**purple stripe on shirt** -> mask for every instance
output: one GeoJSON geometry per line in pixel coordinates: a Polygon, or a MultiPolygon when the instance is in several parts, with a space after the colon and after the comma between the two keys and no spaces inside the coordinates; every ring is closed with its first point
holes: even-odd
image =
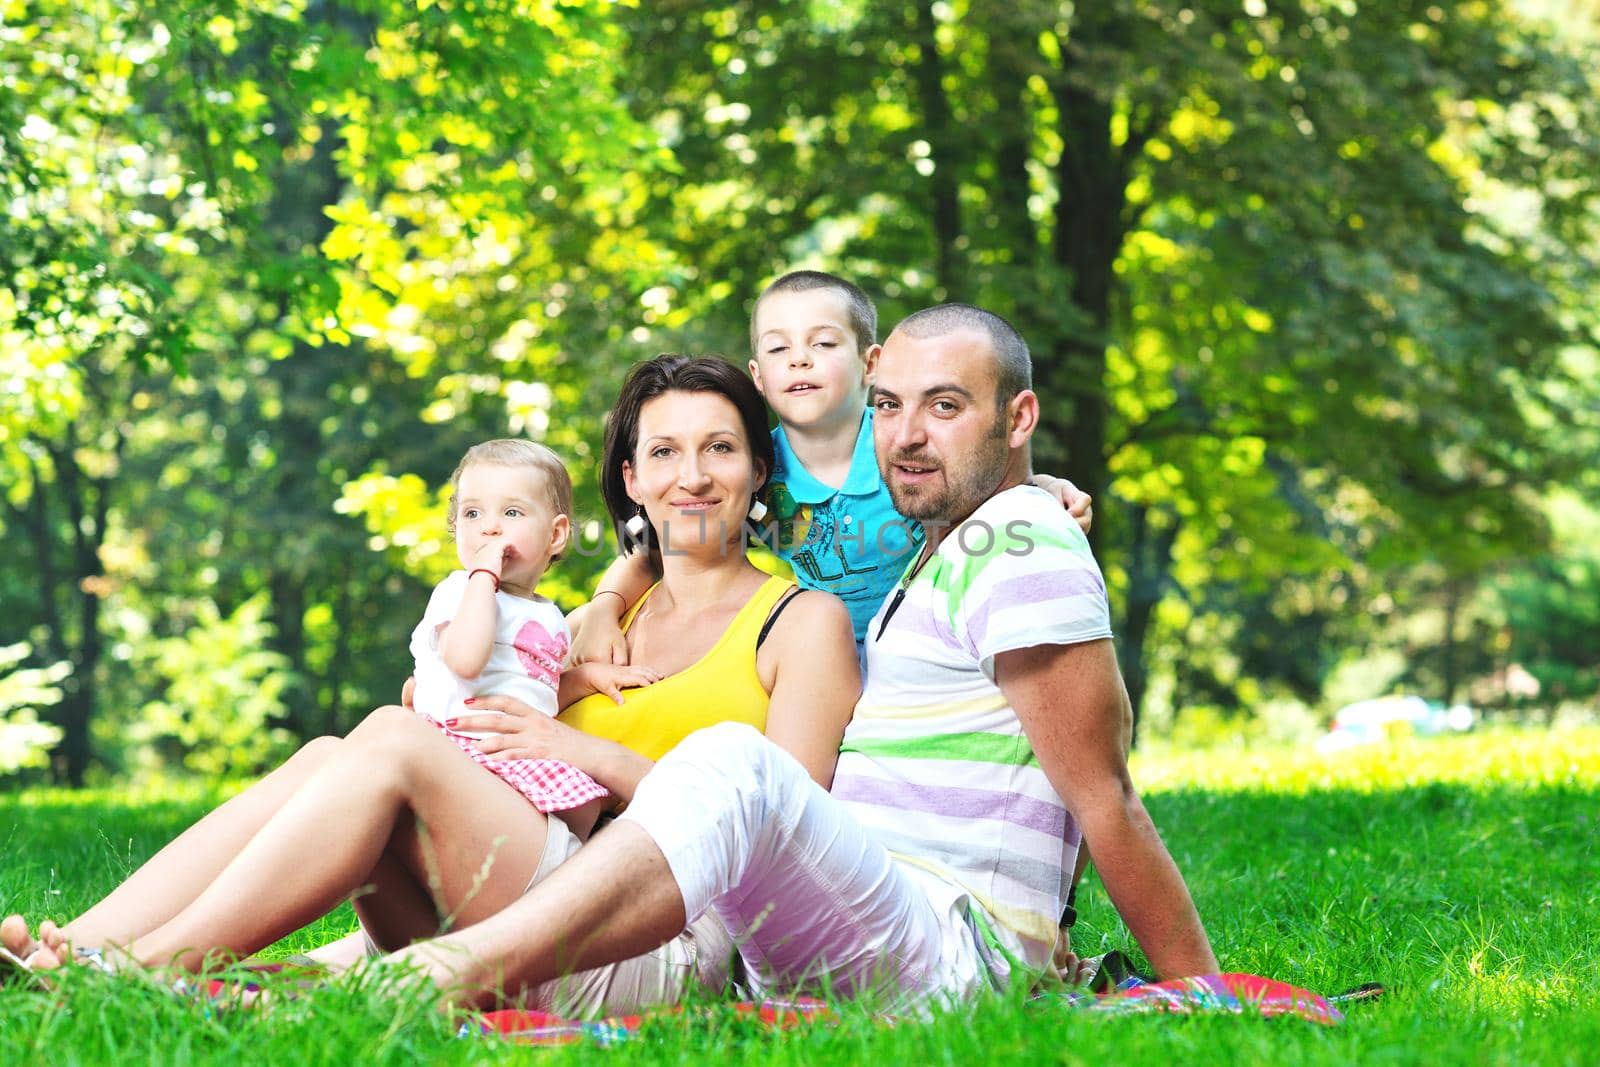
{"type": "Polygon", "coordinates": [[[831,792],[835,798],[844,801],[925,813],[955,819],[987,819],[1013,823],[1045,834],[1062,835],[1068,815],[1064,807],[1007,791],[926,785],[856,776],[845,773],[834,781],[831,792]]]}
{"type": "Polygon", "coordinates": [[[1085,568],[1066,569],[1043,571],[1004,579],[996,583],[986,596],[986,600],[1011,605],[1032,604],[1086,594],[1106,595],[1105,585],[1098,571],[1085,568]]]}
{"type": "MultiPolygon", "coordinates": [[[[930,610],[920,610],[909,608],[895,614],[889,625],[889,629],[938,641],[952,650],[960,651],[962,647],[956,636],[944,620],[930,610]]],[[[875,624],[870,633],[877,634],[877,628],[875,624]]]]}
{"type": "Polygon", "coordinates": [[[985,596],[980,609],[968,621],[968,632],[975,651],[984,647],[989,620],[995,608],[1043,603],[1081,596],[1094,596],[1100,600],[1103,613],[1108,613],[1106,592],[1103,580],[1098,571],[1078,568],[1044,571],[1000,580],[985,596]]]}

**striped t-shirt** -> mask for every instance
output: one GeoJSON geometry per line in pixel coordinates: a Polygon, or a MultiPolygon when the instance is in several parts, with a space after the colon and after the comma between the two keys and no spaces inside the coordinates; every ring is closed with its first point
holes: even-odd
{"type": "Polygon", "coordinates": [[[1050,957],[1081,837],[1077,825],[1044,773],[1012,709],[993,679],[997,654],[1035,645],[1068,645],[1111,636],[1104,582],[1082,531],[1052,497],[1033,486],[1019,486],[988,499],[961,527],[950,532],[915,577],[885,625],[893,594],[869,626],[867,685],[843,740],[832,791],[897,859],[930,872],[977,908],[971,918],[984,935],[989,963],[1002,977],[1012,957],[1031,969],[1042,969],[1050,957]]]}

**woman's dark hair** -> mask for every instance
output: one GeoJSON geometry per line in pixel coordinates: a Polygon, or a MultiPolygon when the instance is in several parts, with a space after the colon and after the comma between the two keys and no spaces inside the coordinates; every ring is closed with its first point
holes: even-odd
{"type": "Polygon", "coordinates": [[[689,357],[676,354],[664,354],[633,366],[624,382],[606,425],[601,474],[602,495],[625,553],[640,545],[653,553],[658,549],[654,530],[648,524],[641,538],[630,537],[621,527],[639,511],[627,494],[622,468],[625,462],[632,462],[637,447],[640,413],[646,402],[670,392],[711,393],[724,397],[737,409],[760,480],[755,487],[758,492],[774,468],[775,456],[764,401],[747,375],[723,359],[711,356],[689,357]]]}

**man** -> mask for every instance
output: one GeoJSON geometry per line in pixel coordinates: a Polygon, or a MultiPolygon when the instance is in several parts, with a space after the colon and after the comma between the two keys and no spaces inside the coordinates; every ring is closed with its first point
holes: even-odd
{"type": "Polygon", "coordinates": [[[842,745],[831,795],[816,787],[794,761],[747,727],[725,724],[693,735],[656,764],[620,820],[514,905],[477,925],[405,952],[460,995],[478,999],[651,950],[710,908],[738,943],[748,983],[758,995],[815,984],[845,995],[869,990],[910,1001],[1030,980],[1048,964],[1080,840],[1089,837],[1107,893],[1163,978],[1218,970],[1189,893],[1129,781],[1124,756],[1125,692],[1113,653],[1103,581],[1080,531],[1048,495],[1029,486],[1029,441],[1040,416],[1026,344],[1004,319],[968,305],[945,305],[911,315],[885,341],[876,376],[875,453],[897,510],[924,523],[928,540],[867,632],[867,685],[842,745]]]}

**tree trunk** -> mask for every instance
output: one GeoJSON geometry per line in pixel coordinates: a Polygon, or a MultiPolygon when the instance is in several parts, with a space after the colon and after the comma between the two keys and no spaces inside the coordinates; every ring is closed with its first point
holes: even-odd
{"type": "Polygon", "coordinates": [[[306,607],[305,581],[296,574],[284,569],[276,569],[269,576],[273,630],[269,644],[288,659],[295,670],[295,678],[284,691],[287,725],[301,740],[313,736],[324,716],[318,705],[316,689],[309,681],[310,673],[307,661],[304,622],[306,607]]]}
{"type": "Polygon", "coordinates": [[[931,199],[930,215],[935,243],[935,268],[938,286],[947,294],[962,294],[962,279],[959,264],[958,242],[961,235],[961,220],[958,179],[955,163],[959,155],[951,143],[953,132],[951,110],[943,88],[944,66],[937,44],[936,23],[930,4],[918,2],[916,6],[915,40],[921,55],[914,72],[922,118],[921,130],[930,147],[930,159],[935,169],[929,176],[931,199]]]}
{"type": "Polygon", "coordinates": [[[1170,572],[1173,546],[1179,529],[1176,517],[1166,513],[1166,525],[1152,524],[1150,508],[1135,505],[1129,510],[1131,533],[1127,563],[1128,585],[1125,618],[1120,629],[1120,660],[1133,712],[1133,734],[1136,742],[1142,714],[1142,702],[1148,687],[1148,670],[1145,660],[1146,646],[1155,611],[1164,595],[1170,572]]]}
{"type": "Polygon", "coordinates": [[[1463,584],[1456,580],[1447,580],[1445,592],[1445,615],[1443,639],[1442,686],[1442,698],[1446,707],[1454,706],[1459,684],[1458,646],[1456,640],[1457,622],[1463,584]]]}
{"type": "MultiPolygon", "coordinates": [[[[1073,77],[1073,56],[1108,35],[1114,15],[1095,5],[1080,6],[1071,26],[1071,41],[1063,44],[1064,70],[1057,76],[1055,90],[1062,151],[1055,170],[1059,189],[1052,236],[1053,259],[1069,280],[1066,298],[1084,317],[1086,325],[1054,340],[1042,380],[1042,422],[1053,438],[1063,443],[1065,469],[1084,490],[1103,498],[1108,482],[1107,453],[1108,399],[1105,386],[1107,344],[1110,335],[1115,261],[1123,244],[1126,201],[1126,161],[1111,139],[1113,110],[1109,97],[1089,90],[1073,77]]],[[[1105,530],[1099,523],[1090,532],[1091,546],[1099,553],[1105,530]]]]}
{"type": "MultiPolygon", "coordinates": [[[[55,468],[55,489],[66,507],[66,530],[71,545],[70,566],[58,580],[53,567],[41,569],[51,577],[44,594],[51,607],[46,616],[54,618],[52,652],[70,663],[73,671],[63,684],[63,696],[53,716],[64,733],[52,763],[55,776],[74,788],[83,785],[92,754],[90,727],[96,703],[96,676],[103,647],[98,621],[100,600],[104,593],[99,555],[109,514],[109,480],[87,477],[76,463],[77,439],[70,429],[64,444],[45,444],[55,468]],[[69,637],[54,610],[56,595],[64,585],[68,602],[77,604],[77,632],[69,637]]],[[[47,518],[39,542],[42,557],[51,558],[47,518]]],[[[41,507],[39,514],[45,519],[48,510],[41,507]]],[[[41,494],[37,482],[34,494],[41,494]]]]}

